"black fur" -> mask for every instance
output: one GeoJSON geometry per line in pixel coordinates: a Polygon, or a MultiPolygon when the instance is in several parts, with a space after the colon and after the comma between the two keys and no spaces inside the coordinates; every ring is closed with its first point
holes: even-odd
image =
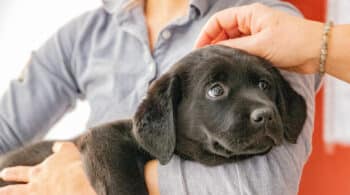
{"type": "MultiPolygon", "coordinates": [[[[237,161],[256,155],[267,153],[271,148],[282,143],[284,138],[287,142],[296,143],[306,118],[306,107],[304,99],[294,91],[275,68],[267,61],[241,51],[221,46],[210,46],[193,52],[186,56],[177,63],[165,74],[151,85],[145,98],[140,105],[133,119],[127,120],[121,120],[92,129],[74,141],[81,151],[85,169],[92,185],[99,195],[142,195],[147,194],[143,173],[143,167],[146,162],[156,158],[163,164],[167,163],[173,154],[208,165],[215,165],[237,161]],[[221,86],[216,92],[223,94],[216,99],[207,91],[215,84],[221,86]]],[[[32,165],[42,161],[47,156],[51,154],[52,142],[44,142],[16,150],[0,158],[0,169],[10,166],[19,165],[32,165]]],[[[9,185],[3,181],[2,185],[9,185]]]]}

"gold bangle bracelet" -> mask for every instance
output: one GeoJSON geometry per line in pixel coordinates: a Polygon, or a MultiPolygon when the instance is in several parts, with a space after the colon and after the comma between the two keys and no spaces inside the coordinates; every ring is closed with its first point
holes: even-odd
{"type": "Polygon", "coordinates": [[[323,30],[322,39],[321,50],[319,64],[319,72],[321,75],[325,74],[325,65],[328,53],[328,44],[329,36],[331,29],[333,26],[333,22],[329,21],[325,23],[323,30]]]}

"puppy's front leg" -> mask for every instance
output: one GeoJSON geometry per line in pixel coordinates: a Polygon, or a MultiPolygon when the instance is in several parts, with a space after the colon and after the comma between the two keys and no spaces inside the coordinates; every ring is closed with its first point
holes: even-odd
{"type": "Polygon", "coordinates": [[[145,160],[139,150],[137,145],[130,134],[131,128],[131,123],[128,121],[124,121],[106,125],[92,129],[89,133],[81,137],[79,145],[82,155],[85,169],[91,183],[98,195],[147,195],[147,191],[144,179],[143,168],[145,160]]]}

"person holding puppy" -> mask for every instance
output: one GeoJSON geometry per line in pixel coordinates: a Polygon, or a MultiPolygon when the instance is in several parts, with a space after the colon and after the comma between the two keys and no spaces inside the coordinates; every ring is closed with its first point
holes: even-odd
{"type": "MultiPolygon", "coordinates": [[[[32,58],[22,78],[12,82],[8,90],[0,101],[0,151],[4,152],[20,146],[47,132],[51,126],[69,110],[73,108],[78,98],[87,100],[92,108],[88,127],[123,118],[131,117],[141,100],[150,82],[168,69],[178,59],[191,51],[201,29],[211,16],[225,8],[241,6],[256,2],[252,0],[190,0],[165,0],[161,1],[153,0],[142,1],[107,0],[102,8],[84,14],[63,27],[37,51],[33,53],[32,58]]],[[[308,76],[282,72],[287,80],[291,81],[292,87],[305,98],[308,108],[308,115],[302,132],[296,144],[284,144],[265,155],[240,162],[213,167],[207,167],[198,163],[184,160],[175,156],[166,166],[159,166],[156,160],[146,164],[145,177],[150,194],[176,195],[193,194],[253,194],[267,195],[280,194],[297,194],[302,169],[311,151],[311,142],[313,125],[315,85],[319,85],[314,75],[308,76]]],[[[0,189],[0,195],[12,195],[33,194],[37,195],[74,194],[93,195],[94,191],[91,187],[82,169],[79,153],[73,144],[65,143],[61,145],[54,145],[54,154],[37,166],[8,168],[0,173],[1,178],[8,181],[19,181],[25,184],[7,186],[0,189]]],[[[198,47],[211,43],[213,38],[219,41],[227,39],[226,32],[233,38],[243,34],[251,34],[248,26],[244,25],[237,30],[225,32],[224,37],[217,38],[215,32],[213,37],[200,38],[198,47]]],[[[294,15],[300,15],[292,5],[276,0],[265,0],[264,4],[294,15]]]]}

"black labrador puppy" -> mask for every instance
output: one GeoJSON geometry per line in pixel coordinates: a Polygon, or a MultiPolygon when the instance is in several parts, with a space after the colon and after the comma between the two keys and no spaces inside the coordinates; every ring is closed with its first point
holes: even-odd
{"type": "MultiPolygon", "coordinates": [[[[210,46],[193,52],[186,56],[178,62],[165,74],[151,85],[145,98],[139,106],[137,112],[131,120],[121,120],[94,128],[74,141],[81,151],[85,169],[92,185],[99,195],[147,195],[143,173],[144,164],[151,159],[158,159],[161,164],[166,164],[171,158],[174,153],[185,159],[197,161],[210,166],[242,160],[252,156],[266,153],[273,147],[281,144],[284,138],[287,142],[296,143],[297,138],[301,131],[306,117],[306,107],[304,99],[292,89],[279,73],[268,61],[241,51],[222,46],[210,46]]],[[[32,165],[40,162],[51,153],[52,142],[42,142],[8,153],[0,159],[0,169],[8,166],[21,165],[32,165]]],[[[2,185],[9,185],[3,181],[2,185]]]]}

